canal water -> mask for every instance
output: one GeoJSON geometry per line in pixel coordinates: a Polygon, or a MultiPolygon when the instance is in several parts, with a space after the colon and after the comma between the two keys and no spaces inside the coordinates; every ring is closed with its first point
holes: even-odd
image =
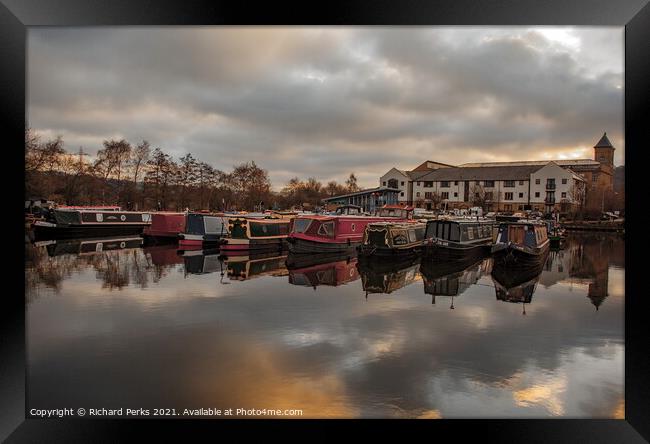
{"type": "Polygon", "coordinates": [[[409,260],[367,266],[354,257],[297,258],[277,253],[261,256],[220,256],[218,250],[178,252],[176,246],[142,246],[140,239],[26,244],[27,398],[28,408],[174,409],[178,416],[186,409],[257,409],[260,416],[291,410],[302,410],[302,418],[505,418],[622,418],[624,409],[624,239],[611,235],[572,235],[563,250],[551,252],[540,274],[495,279],[489,257],[472,264],[424,264],[409,260]]]}

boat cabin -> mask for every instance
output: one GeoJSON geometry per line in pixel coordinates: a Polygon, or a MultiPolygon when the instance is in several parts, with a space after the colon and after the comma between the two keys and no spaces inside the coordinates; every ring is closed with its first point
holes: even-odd
{"type": "Polygon", "coordinates": [[[335,215],[339,216],[342,215],[350,215],[359,216],[363,215],[363,210],[361,207],[353,205],[344,205],[338,207],[335,212],[335,215]]]}
{"type": "Polygon", "coordinates": [[[457,242],[461,243],[468,242],[473,242],[481,240],[492,240],[494,223],[489,221],[457,220],[439,220],[427,221],[425,239],[438,239],[446,241],[457,242]]]}
{"type": "Polygon", "coordinates": [[[386,205],[377,210],[375,216],[380,217],[393,217],[401,219],[412,219],[414,210],[412,207],[405,207],[397,205],[386,205]]]}
{"type": "Polygon", "coordinates": [[[499,227],[497,237],[497,243],[511,243],[517,245],[532,247],[535,247],[544,243],[548,237],[546,226],[544,223],[535,223],[520,222],[516,223],[502,223],[499,227]]]}

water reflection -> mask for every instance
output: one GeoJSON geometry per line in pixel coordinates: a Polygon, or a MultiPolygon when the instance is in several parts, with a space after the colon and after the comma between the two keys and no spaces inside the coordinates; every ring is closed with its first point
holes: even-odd
{"type": "Polygon", "coordinates": [[[389,294],[421,279],[419,270],[420,266],[420,260],[416,257],[407,258],[387,261],[367,259],[357,264],[358,269],[362,280],[362,287],[366,294],[378,293],[389,294]]]}
{"type": "Polygon", "coordinates": [[[323,254],[321,255],[289,255],[287,259],[286,264],[289,270],[288,275],[290,284],[300,286],[308,286],[316,290],[318,286],[339,286],[347,284],[356,280],[360,277],[357,267],[358,258],[354,255],[344,254],[323,254]]]}
{"type": "Polygon", "coordinates": [[[472,263],[423,261],[360,262],[356,256],[292,256],[282,252],[265,255],[223,255],[218,250],[178,251],[175,245],[144,246],[111,238],[94,244],[73,243],[26,245],[29,405],[38,408],[69,406],[215,408],[302,408],[306,417],[621,417],[623,410],[623,372],[624,240],[611,236],[572,236],[563,250],[551,252],[541,268],[530,273],[509,273],[494,266],[490,257],[472,263]]]}

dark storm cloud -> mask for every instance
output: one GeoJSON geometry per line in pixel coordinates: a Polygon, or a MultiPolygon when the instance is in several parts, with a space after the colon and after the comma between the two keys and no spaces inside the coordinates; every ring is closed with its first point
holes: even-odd
{"type": "Polygon", "coordinates": [[[131,141],[146,139],[177,156],[189,152],[223,170],[252,158],[269,171],[276,188],[293,175],[342,180],[351,170],[357,173],[363,185],[374,186],[378,177],[393,166],[410,169],[426,158],[451,163],[487,160],[518,160],[565,156],[592,157],[591,147],[605,130],[617,149],[616,164],[622,163],[624,148],[622,134],[622,29],[610,28],[586,29],[461,28],[135,28],[33,29],[29,35],[28,100],[29,125],[46,136],[62,134],[70,150],[82,145],[93,154],[107,137],[125,137],[131,141]]]}

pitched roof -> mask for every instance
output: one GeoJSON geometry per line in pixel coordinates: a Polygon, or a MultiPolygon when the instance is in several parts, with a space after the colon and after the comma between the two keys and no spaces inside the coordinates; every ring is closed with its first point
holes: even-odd
{"type": "Polygon", "coordinates": [[[595,148],[614,148],[611,143],[607,137],[605,132],[599,141],[594,147],[595,148]]]}
{"type": "Polygon", "coordinates": [[[324,198],[321,200],[326,201],[334,200],[344,198],[361,195],[368,194],[375,192],[381,192],[388,191],[397,193],[401,190],[385,186],[381,186],[379,187],[361,190],[356,192],[348,193],[340,195],[324,198]]]}
{"type": "Polygon", "coordinates": [[[555,160],[545,160],[523,161],[499,162],[468,163],[466,163],[458,166],[461,167],[489,167],[512,166],[536,165],[543,166],[550,162],[554,162],[560,166],[569,166],[571,167],[584,165],[587,166],[595,165],[597,166],[601,164],[593,159],[559,159],[555,160]]]}
{"type": "Polygon", "coordinates": [[[443,168],[432,171],[418,178],[418,180],[422,181],[481,180],[529,180],[531,174],[538,170],[548,162],[543,165],[527,165],[480,167],[465,167],[443,168]]]}

